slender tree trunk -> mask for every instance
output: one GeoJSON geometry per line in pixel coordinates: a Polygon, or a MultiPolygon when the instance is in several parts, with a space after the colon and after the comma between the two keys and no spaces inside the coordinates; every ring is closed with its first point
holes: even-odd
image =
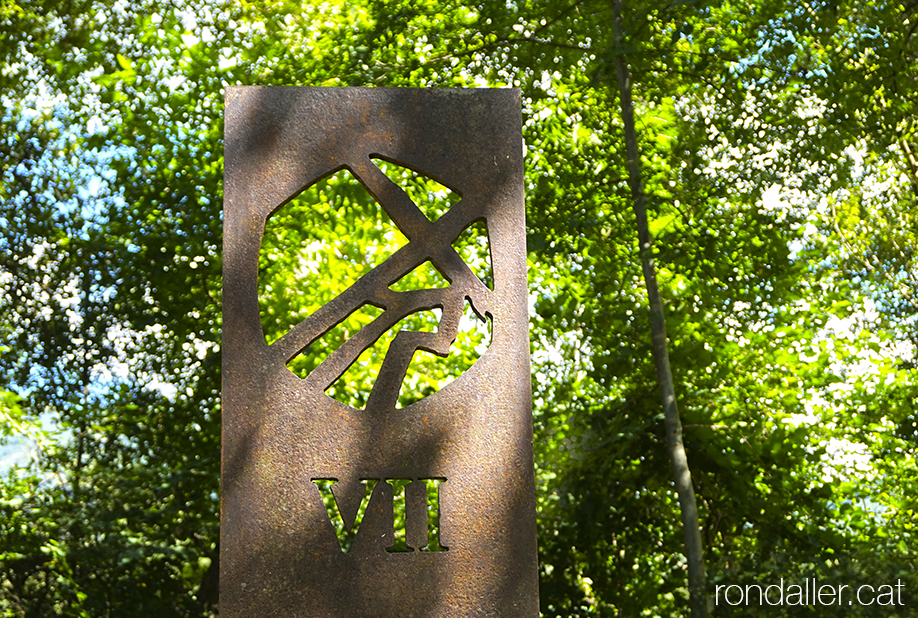
{"type": "MultiPolygon", "coordinates": [[[[625,135],[629,181],[637,223],[642,268],[650,306],[653,352],[665,422],[665,431],[681,512],[688,568],[691,614],[693,618],[707,617],[706,579],[701,535],[696,500],[684,446],[682,430],[668,354],[664,309],[656,278],[647,219],[646,206],[631,94],[631,75],[624,55],[617,53],[614,60],[625,135]]],[[[623,0],[613,0],[613,33],[616,46],[621,46],[622,40],[621,13],[623,0]]]]}
{"type": "Polygon", "coordinates": [[[899,138],[899,142],[905,156],[906,162],[911,176],[910,180],[916,197],[918,197],[918,160],[915,155],[906,138],[904,136],[899,138]]]}

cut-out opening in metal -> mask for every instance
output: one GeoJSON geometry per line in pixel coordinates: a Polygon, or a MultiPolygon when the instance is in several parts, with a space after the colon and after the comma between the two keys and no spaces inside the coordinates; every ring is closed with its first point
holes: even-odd
{"type": "MultiPolygon", "coordinates": [[[[401,384],[395,408],[402,409],[435,393],[463,374],[483,355],[490,345],[492,332],[490,315],[484,320],[480,319],[466,299],[464,314],[460,318],[458,331],[446,357],[420,349],[414,352],[401,384]]],[[[326,391],[329,396],[344,404],[357,409],[362,409],[366,407],[372,389],[395,337],[402,331],[437,333],[442,316],[442,309],[434,309],[412,313],[385,332],[372,346],[363,351],[357,359],[326,391]]]]}
{"type": "MultiPolygon", "coordinates": [[[[464,373],[490,345],[490,318],[484,318],[488,304],[470,289],[466,301],[475,298],[477,315],[466,302],[463,318],[461,292],[451,288],[453,279],[461,276],[461,270],[448,275],[440,267],[457,268],[448,257],[428,258],[409,271],[396,274],[397,279],[378,282],[403,295],[394,299],[376,291],[354,310],[320,335],[311,335],[305,349],[291,349],[287,369],[304,380],[320,366],[329,365],[314,377],[330,397],[359,410],[372,403],[374,409],[400,409],[431,395],[464,373]],[[426,298],[400,320],[403,303],[422,298],[426,298]],[[340,348],[360,334],[345,350],[340,348]]],[[[345,168],[306,188],[269,216],[263,237],[259,267],[259,298],[263,328],[268,345],[281,339],[288,348],[305,329],[322,330],[325,321],[308,326],[309,317],[356,284],[358,280],[409,242],[364,185],[373,187],[399,222],[411,215],[396,195],[378,184],[383,175],[394,183],[433,222],[459,200],[458,193],[418,172],[375,156],[380,173],[362,170],[359,177],[345,168]]],[[[485,285],[493,290],[488,233],[484,219],[479,219],[467,227],[453,244],[457,255],[485,285]]],[[[358,297],[345,301],[345,306],[355,307],[358,297]]]]}
{"type": "Polygon", "coordinates": [[[478,317],[466,299],[464,312],[460,320],[456,339],[450,347],[449,357],[444,358],[421,349],[415,352],[402,384],[395,409],[401,409],[437,392],[459,377],[472,367],[491,345],[492,332],[490,315],[485,321],[478,317]]]}
{"type": "Polygon", "coordinates": [[[448,287],[450,284],[439,270],[428,260],[400,278],[388,287],[394,291],[408,291],[420,289],[438,289],[448,287]]]}
{"type": "Polygon", "coordinates": [[[446,478],[419,479],[419,481],[424,483],[426,491],[427,531],[427,542],[424,546],[420,548],[420,552],[437,552],[448,551],[448,547],[442,544],[440,522],[441,509],[440,492],[440,485],[446,481],[446,478]]]}
{"type": "Polygon", "coordinates": [[[494,290],[492,263],[488,229],[485,220],[481,219],[475,221],[465,229],[453,243],[453,247],[474,273],[489,289],[494,290]]]}
{"type": "Polygon", "coordinates": [[[338,324],[312,343],[299,354],[290,360],[287,364],[288,369],[300,378],[305,378],[350,338],[381,315],[384,310],[369,303],[365,303],[338,324]]]}
{"type": "Polygon", "coordinates": [[[346,523],[340,502],[334,491],[334,486],[339,480],[332,478],[315,478],[311,480],[317,487],[339,542],[341,551],[348,554],[356,538],[374,490],[378,479],[363,479],[361,484],[365,487],[361,501],[353,517],[350,526],[346,523]]]}
{"type": "Polygon", "coordinates": [[[259,258],[258,289],[260,317],[267,344],[272,344],[292,328],[338,295],[408,242],[406,238],[360,181],[348,169],[342,169],[306,188],[279,208],[266,222],[259,258]]]}
{"type": "Polygon", "coordinates": [[[377,156],[371,159],[387,177],[400,187],[430,221],[435,221],[461,199],[461,195],[457,192],[431,178],[411,169],[377,156]]]}
{"type": "Polygon", "coordinates": [[[392,542],[384,551],[391,553],[413,552],[414,548],[408,545],[406,536],[407,526],[407,510],[406,489],[408,485],[412,483],[412,479],[386,479],[392,489],[393,537],[392,542]]]}
{"type": "MultiPolygon", "coordinates": [[[[357,359],[326,391],[329,396],[340,402],[357,409],[365,408],[370,394],[392,342],[400,331],[427,332],[436,333],[442,314],[442,309],[435,308],[430,310],[414,312],[387,330],[373,345],[362,352],[357,359]]],[[[409,366],[408,372],[412,373],[418,370],[409,366]]]]}

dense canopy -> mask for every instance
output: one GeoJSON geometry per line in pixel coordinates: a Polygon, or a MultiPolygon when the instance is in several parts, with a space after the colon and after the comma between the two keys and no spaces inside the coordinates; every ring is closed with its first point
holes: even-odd
{"type": "MultiPolygon", "coordinates": [[[[908,616],[918,604],[918,369],[918,4],[911,0],[818,0],[807,2],[700,0],[546,0],[457,3],[393,0],[313,3],[206,0],[0,0],[0,439],[30,445],[32,458],[0,470],[0,612],[5,616],[216,616],[219,548],[222,107],[226,85],[520,87],[523,93],[541,605],[545,617],[688,615],[690,605],[685,544],[658,389],[642,260],[652,259],[664,305],[669,358],[698,512],[710,615],[753,615],[754,610],[726,603],[717,586],[818,580],[852,587],[902,584],[902,597],[887,604],[814,607],[786,604],[761,610],[775,616],[908,616]],[[635,195],[644,202],[652,249],[638,247],[635,195]],[[640,192],[636,192],[626,141],[633,128],[640,161],[640,192]],[[628,76],[633,123],[622,98],[622,75],[628,76]]],[[[268,332],[332,291],[373,244],[397,242],[384,228],[344,226],[319,239],[278,219],[263,248],[262,316],[268,332]],[[310,256],[288,249],[287,233],[341,273],[305,286],[310,256]]],[[[433,357],[420,364],[405,405],[462,371],[488,336],[484,325],[471,329],[453,366],[433,357]]],[[[302,195],[304,211],[320,218],[334,198],[373,210],[360,186],[335,179],[302,195]]],[[[374,365],[371,358],[345,394],[357,398],[374,365]]],[[[438,188],[405,177],[419,195],[442,199],[438,188]]],[[[474,241],[464,251],[484,269],[485,256],[474,241]]]]}

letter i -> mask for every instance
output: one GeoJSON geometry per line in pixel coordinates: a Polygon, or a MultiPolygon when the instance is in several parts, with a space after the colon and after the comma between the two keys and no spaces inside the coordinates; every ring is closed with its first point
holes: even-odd
{"type": "Polygon", "coordinates": [[[419,550],[423,552],[436,552],[447,551],[449,548],[440,544],[440,494],[439,490],[440,486],[447,479],[439,478],[431,478],[429,479],[418,479],[423,482],[426,490],[427,506],[427,520],[428,541],[426,545],[419,550]]]}
{"type": "Polygon", "coordinates": [[[405,501],[405,488],[411,481],[411,479],[385,479],[392,486],[393,506],[393,544],[386,548],[386,552],[390,553],[407,552],[411,552],[415,550],[407,544],[406,535],[406,515],[407,511],[405,501]]]}

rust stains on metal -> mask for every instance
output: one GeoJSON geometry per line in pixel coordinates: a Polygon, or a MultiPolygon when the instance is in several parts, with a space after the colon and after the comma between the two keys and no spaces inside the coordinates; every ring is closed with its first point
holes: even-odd
{"type": "Polygon", "coordinates": [[[464,90],[232,87],[226,93],[224,207],[223,463],[221,517],[221,615],[231,618],[299,617],[537,617],[538,611],[537,567],[530,386],[520,94],[518,90],[464,90]],[[258,259],[266,218],[306,188],[340,169],[348,169],[368,190],[410,242],[269,346],[264,339],[258,305],[258,259]],[[480,317],[492,320],[491,346],[465,374],[429,397],[398,410],[395,403],[409,362],[417,349],[448,356],[466,300],[480,317]],[[377,337],[410,313],[440,307],[442,315],[437,332],[399,332],[390,347],[364,410],[355,409],[333,399],[324,392],[377,337]],[[372,161],[376,157],[415,170],[459,192],[462,199],[433,223],[372,161]],[[368,302],[384,311],[302,380],[286,364],[351,312],[368,302]],[[467,227],[484,221],[490,242],[494,289],[483,284],[451,246],[467,227]],[[448,287],[397,292],[388,287],[428,259],[448,279],[448,287]],[[337,537],[332,519],[342,520],[346,537],[337,537]]]}

